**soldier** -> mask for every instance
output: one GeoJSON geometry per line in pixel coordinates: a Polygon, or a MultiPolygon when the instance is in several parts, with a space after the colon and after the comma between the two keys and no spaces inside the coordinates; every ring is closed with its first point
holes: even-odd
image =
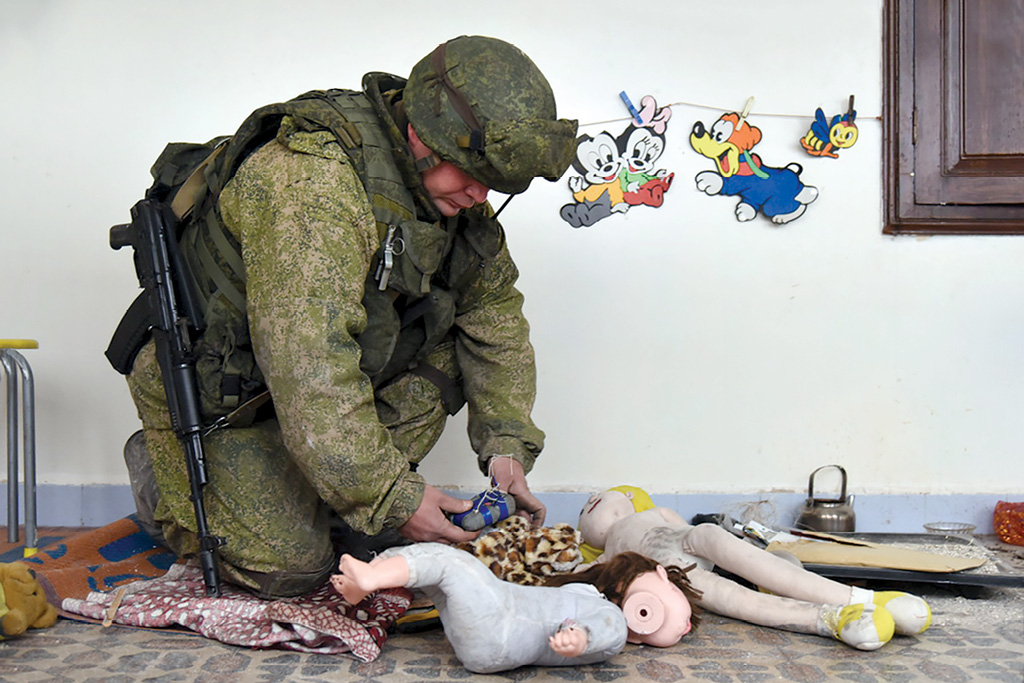
{"type": "MultiPolygon", "coordinates": [[[[181,146],[170,145],[154,168],[155,191],[189,207],[179,244],[186,270],[205,314],[205,328],[194,347],[204,421],[242,414],[243,419],[204,438],[209,480],[204,496],[210,531],[227,540],[218,553],[221,577],[267,596],[299,595],[324,582],[337,564],[331,530],[342,527],[350,540],[368,535],[376,546],[411,541],[461,542],[476,536],[451,524],[445,513],[468,510],[469,504],[428,485],[414,469],[436,443],[449,416],[468,404],[468,433],[481,470],[512,495],[533,523],[542,524],[546,510],[525,481],[545,438],[530,417],[535,395],[535,366],[520,294],[514,286],[518,274],[486,196],[491,189],[511,195],[524,191],[534,177],[559,178],[574,157],[576,122],[557,118],[551,87],[533,62],[514,46],[494,38],[465,35],[442,44],[413,68],[408,80],[382,73],[366,74],[362,91],[317,91],[256,111],[230,139],[210,141],[217,153],[203,166],[200,185],[180,182],[181,146]],[[268,391],[272,401],[258,410],[236,411],[268,391]]],[[[172,430],[159,368],[151,341],[139,350],[127,380],[144,427],[125,448],[140,518],[182,557],[196,554],[195,522],[181,447],[172,430]]]]}

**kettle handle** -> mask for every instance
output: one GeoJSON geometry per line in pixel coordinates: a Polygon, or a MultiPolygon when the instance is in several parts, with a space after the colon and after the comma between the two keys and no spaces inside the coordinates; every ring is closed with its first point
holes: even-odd
{"type": "Polygon", "coordinates": [[[847,477],[845,469],[839,465],[826,465],[816,469],[810,474],[808,489],[808,497],[813,500],[814,498],[814,477],[821,470],[829,468],[836,468],[840,471],[841,477],[841,488],[840,495],[838,500],[843,502],[846,498],[847,477]]]}

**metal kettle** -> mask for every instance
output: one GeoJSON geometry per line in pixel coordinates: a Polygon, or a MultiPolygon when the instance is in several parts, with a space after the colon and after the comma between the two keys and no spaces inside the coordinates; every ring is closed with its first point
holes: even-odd
{"type": "Polygon", "coordinates": [[[853,496],[847,497],[846,493],[847,483],[847,477],[845,469],[838,465],[827,465],[818,468],[810,474],[808,489],[808,497],[802,506],[795,524],[795,528],[827,532],[853,532],[855,528],[855,514],[852,507],[853,496]],[[837,468],[841,475],[841,490],[838,499],[814,498],[814,483],[815,475],[820,471],[828,468],[837,468]]]}

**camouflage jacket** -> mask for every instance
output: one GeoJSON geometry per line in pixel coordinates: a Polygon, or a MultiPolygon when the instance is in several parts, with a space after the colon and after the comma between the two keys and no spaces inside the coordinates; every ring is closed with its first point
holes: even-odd
{"type": "MultiPolygon", "coordinates": [[[[369,533],[403,524],[418,507],[423,492],[423,478],[409,470],[409,459],[396,448],[376,412],[373,381],[361,370],[359,337],[373,322],[364,305],[365,288],[380,247],[380,234],[365,191],[353,163],[329,132],[305,130],[286,117],[275,139],[254,152],[240,167],[220,195],[219,208],[224,224],[240,244],[245,270],[248,324],[256,360],[271,391],[286,447],[323,499],[353,527],[369,533]]],[[[469,436],[482,470],[492,455],[513,455],[529,471],[543,444],[543,434],[530,420],[535,391],[535,365],[520,293],[513,287],[518,274],[505,246],[472,281],[458,290],[453,331],[456,357],[469,410],[469,436]]],[[[396,168],[419,196],[418,179],[409,161],[396,155],[396,168]]],[[[421,200],[421,218],[434,221],[439,217],[421,200]]],[[[451,258],[449,240],[434,257],[440,262],[451,258]]]]}

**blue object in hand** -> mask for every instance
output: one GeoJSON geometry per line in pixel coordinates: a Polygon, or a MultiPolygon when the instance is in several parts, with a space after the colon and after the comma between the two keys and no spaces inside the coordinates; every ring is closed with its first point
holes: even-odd
{"type": "Polygon", "coordinates": [[[455,514],[452,518],[452,523],[468,531],[476,531],[492,525],[512,515],[516,509],[514,497],[507,493],[500,491],[495,487],[480,493],[472,499],[473,506],[467,512],[455,514]]]}

